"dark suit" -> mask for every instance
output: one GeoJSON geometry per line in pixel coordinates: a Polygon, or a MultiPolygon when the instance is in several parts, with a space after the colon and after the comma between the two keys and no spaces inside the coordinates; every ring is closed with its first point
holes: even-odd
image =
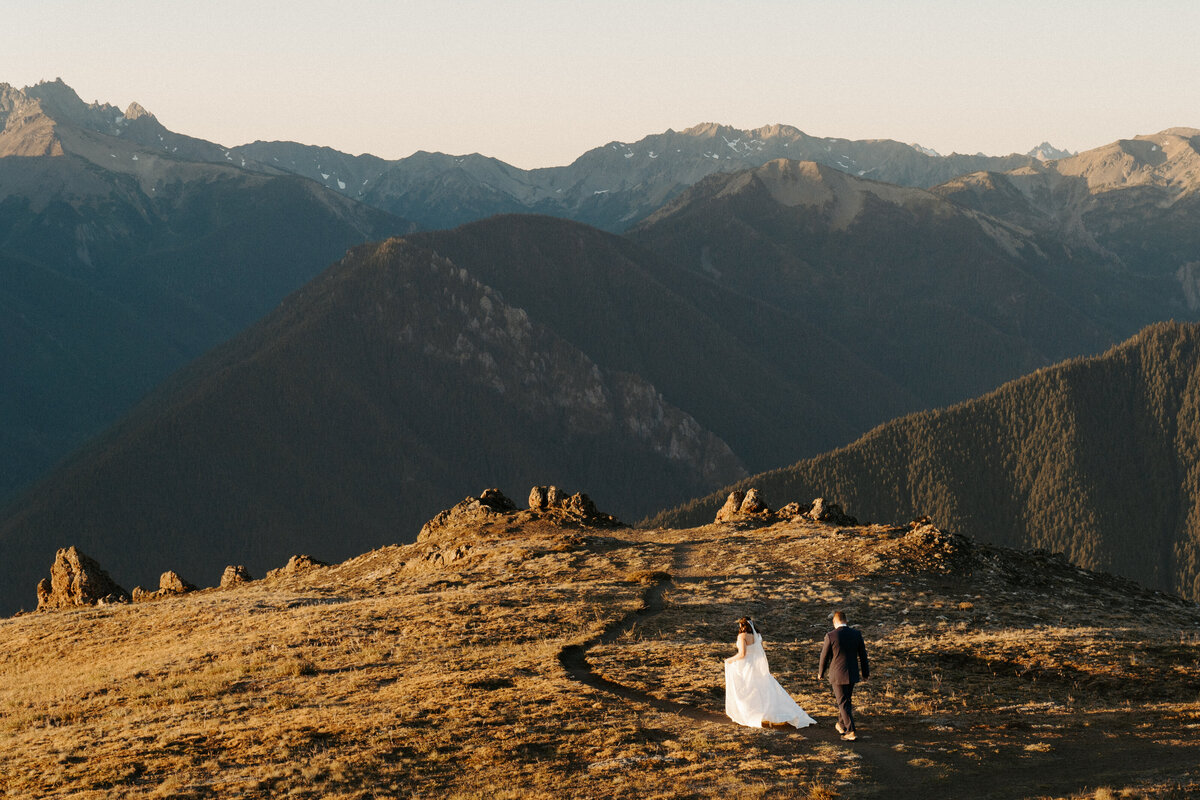
{"type": "Polygon", "coordinates": [[[869,664],[863,637],[858,630],[843,625],[829,632],[824,640],[818,667],[818,679],[827,672],[839,713],[839,720],[847,733],[855,730],[852,709],[853,686],[862,679],[869,679],[869,664]]]}

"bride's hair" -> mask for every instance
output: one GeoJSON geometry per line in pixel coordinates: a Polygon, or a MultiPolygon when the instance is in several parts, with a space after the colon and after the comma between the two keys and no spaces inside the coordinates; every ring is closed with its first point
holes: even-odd
{"type": "Polygon", "coordinates": [[[754,630],[749,617],[742,617],[738,619],[738,633],[740,634],[744,633],[753,634],[754,630]]]}

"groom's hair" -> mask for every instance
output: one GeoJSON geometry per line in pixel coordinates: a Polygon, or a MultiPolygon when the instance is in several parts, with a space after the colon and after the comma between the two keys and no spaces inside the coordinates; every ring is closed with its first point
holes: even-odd
{"type": "Polygon", "coordinates": [[[847,618],[845,612],[840,610],[836,610],[838,611],[833,612],[832,619],[835,625],[840,623],[844,624],[847,623],[847,618]]]}

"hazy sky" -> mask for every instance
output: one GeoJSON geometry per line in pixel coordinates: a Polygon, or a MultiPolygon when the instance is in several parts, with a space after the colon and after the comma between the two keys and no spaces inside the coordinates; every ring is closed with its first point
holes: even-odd
{"type": "Polygon", "coordinates": [[[942,152],[1022,153],[1044,140],[1075,151],[1172,126],[1200,126],[1200,4],[1194,0],[1127,2],[926,1],[881,0],[720,2],[672,0],[490,0],[226,1],[183,3],[143,0],[4,0],[0,80],[19,87],[60,76],[87,101],[142,104],[170,129],[232,146],[260,139],[285,139],[396,158],[423,149],[455,153],[482,152],[524,167],[562,165],[593,146],[712,120],[748,128],[780,121],[815,135],[914,141],[942,152]]]}

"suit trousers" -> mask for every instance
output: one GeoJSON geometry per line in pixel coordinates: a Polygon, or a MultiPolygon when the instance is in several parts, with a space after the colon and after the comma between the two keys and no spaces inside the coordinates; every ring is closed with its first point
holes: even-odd
{"type": "Polygon", "coordinates": [[[854,684],[846,684],[832,683],[831,686],[838,711],[839,720],[847,733],[855,730],[852,708],[852,699],[854,684]]]}

